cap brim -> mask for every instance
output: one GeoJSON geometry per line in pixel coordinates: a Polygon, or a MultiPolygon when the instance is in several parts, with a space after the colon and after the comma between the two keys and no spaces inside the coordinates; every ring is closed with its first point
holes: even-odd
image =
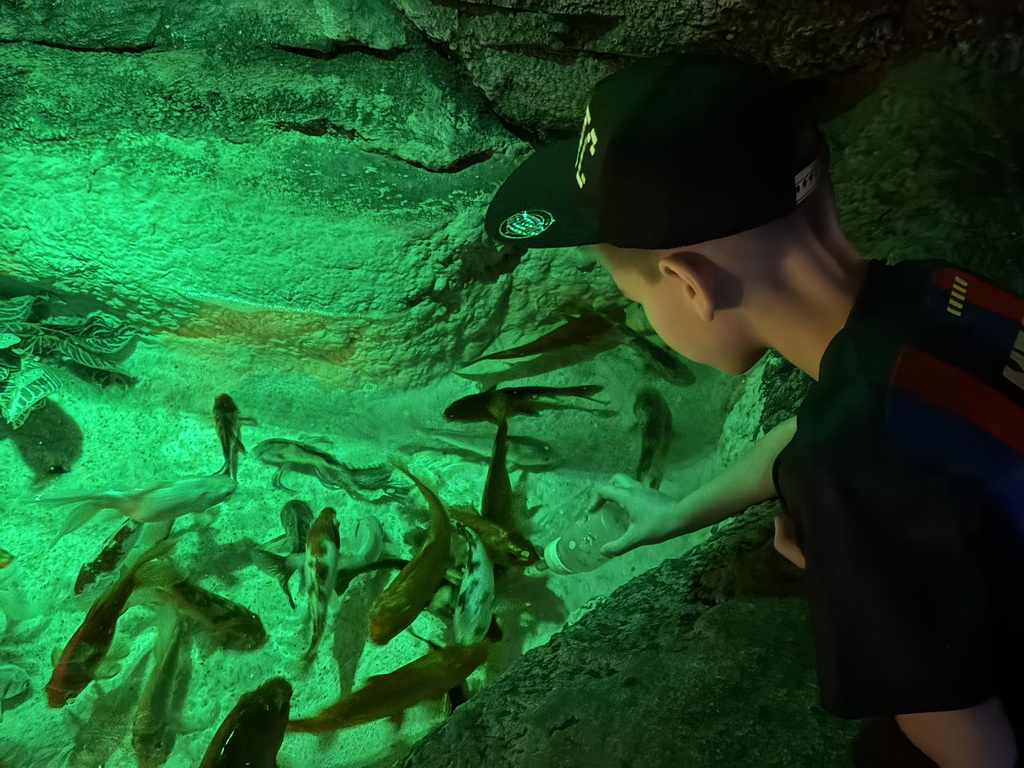
{"type": "Polygon", "coordinates": [[[546,248],[588,245],[602,242],[595,221],[579,211],[575,202],[579,193],[575,178],[575,165],[578,141],[566,140],[538,150],[510,174],[494,195],[485,216],[485,231],[498,242],[520,245],[529,248],[546,248]]]}

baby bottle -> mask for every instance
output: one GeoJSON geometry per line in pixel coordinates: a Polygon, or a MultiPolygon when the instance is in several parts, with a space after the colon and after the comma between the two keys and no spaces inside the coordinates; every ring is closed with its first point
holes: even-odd
{"type": "Polygon", "coordinates": [[[629,520],[626,511],[613,502],[607,501],[596,511],[587,513],[582,519],[563,532],[561,536],[548,544],[543,553],[543,559],[550,570],[561,575],[566,575],[593,570],[609,559],[600,552],[602,546],[618,538],[627,530],[629,520]]]}

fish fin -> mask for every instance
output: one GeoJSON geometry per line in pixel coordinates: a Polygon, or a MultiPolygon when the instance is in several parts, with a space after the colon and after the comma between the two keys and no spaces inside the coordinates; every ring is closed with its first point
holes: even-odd
{"type": "Polygon", "coordinates": [[[272,487],[277,490],[284,490],[294,494],[298,492],[284,486],[281,481],[286,468],[283,465],[279,467],[272,480],[272,487]]]}
{"type": "Polygon", "coordinates": [[[288,537],[288,534],[282,534],[278,536],[259,545],[259,549],[265,550],[269,547],[277,546],[279,544],[286,541],[288,537]]]}
{"type": "Polygon", "coordinates": [[[173,562],[167,559],[155,559],[141,565],[135,573],[135,588],[140,589],[154,587],[169,587],[184,580],[184,575],[173,562]]]}
{"type": "Polygon", "coordinates": [[[388,716],[388,720],[392,722],[396,729],[401,729],[404,722],[405,716],[405,710],[401,710],[398,712],[392,714],[388,716]]]}
{"type": "MultiPolygon", "coordinates": [[[[88,523],[101,509],[109,508],[111,502],[105,499],[91,498],[76,505],[67,516],[61,529],[50,545],[55,544],[68,534],[88,523]]],[[[60,503],[58,500],[51,503],[60,503]]]]}
{"type": "Polygon", "coordinates": [[[276,555],[263,549],[257,548],[253,553],[253,562],[260,570],[276,579],[285,593],[293,611],[296,606],[288,585],[289,581],[297,566],[289,563],[289,556],[276,555]]]}
{"type": "Polygon", "coordinates": [[[403,455],[394,452],[389,454],[387,458],[390,463],[402,472],[408,476],[409,472],[407,460],[403,455]]]}
{"type": "Polygon", "coordinates": [[[107,657],[102,660],[97,666],[93,675],[93,680],[98,680],[109,679],[115,677],[119,674],[121,667],[120,663],[114,659],[107,657]]]}

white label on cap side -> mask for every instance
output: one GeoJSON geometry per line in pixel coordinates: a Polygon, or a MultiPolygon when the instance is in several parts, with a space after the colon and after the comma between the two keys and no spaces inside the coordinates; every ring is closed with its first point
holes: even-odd
{"type": "Polygon", "coordinates": [[[575,166],[576,174],[575,178],[580,189],[583,188],[586,182],[586,177],[582,170],[582,165],[585,153],[588,149],[591,156],[595,154],[598,141],[598,137],[595,129],[591,128],[591,115],[588,105],[585,115],[581,132],[575,166]]]}
{"type": "Polygon", "coordinates": [[[819,167],[819,158],[816,157],[813,161],[795,176],[795,185],[796,203],[798,204],[812,192],[818,184],[820,178],[819,167]]]}

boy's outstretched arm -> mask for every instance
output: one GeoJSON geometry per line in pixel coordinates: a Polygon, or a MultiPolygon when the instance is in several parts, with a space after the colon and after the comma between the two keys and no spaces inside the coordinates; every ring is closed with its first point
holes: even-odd
{"type": "Polygon", "coordinates": [[[912,743],[942,768],[1014,768],[1017,756],[1017,746],[1014,733],[1000,699],[994,697],[976,706],[959,710],[897,715],[896,720],[900,728],[912,743]]]}

